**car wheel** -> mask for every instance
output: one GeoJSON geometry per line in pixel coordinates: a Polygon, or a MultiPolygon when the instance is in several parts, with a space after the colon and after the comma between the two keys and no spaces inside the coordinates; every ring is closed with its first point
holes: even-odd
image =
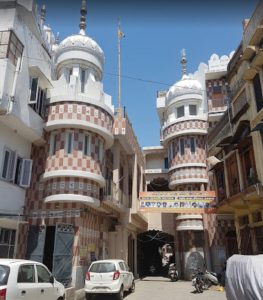
{"type": "Polygon", "coordinates": [[[122,286],[118,294],[117,295],[117,300],[123,300],[124,298],[124,291],[123,286],[122,286]]]}
{"type": "Polygon", "coordinates": [[[130,293],[134,293],[135,291],[135,284],[134,279],[132,283],[132,284],[129,290],[130,293]]]}

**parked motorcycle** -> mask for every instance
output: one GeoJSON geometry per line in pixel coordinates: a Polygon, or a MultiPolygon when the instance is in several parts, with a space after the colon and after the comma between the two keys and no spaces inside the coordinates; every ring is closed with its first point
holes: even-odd
{"type": "Polygon", "coordinates": [[[212,285],[219,285],[221,281],[221,274],[215,273],[216,272],[211,272],[206,270],[203,276],[204,278],[204,285],[205,289],[207,289],[212,285]]]}
{"type": "Polygon", "coordinates": [[[199,267],[192,275],[192,286],[194,286],[196,290],[197,293],[201,293],[203,292],[205,288],[204,281],[204,274],[200,269],[199,267]]]}
{"type": "Polygon", "coordinates": [[[176,268],[176,264],[175,263],[171,263],[169,266],[168,272],[168,276],[171,280],[172,281],[177,281],[178,279],[178,272],[176,268]]]}

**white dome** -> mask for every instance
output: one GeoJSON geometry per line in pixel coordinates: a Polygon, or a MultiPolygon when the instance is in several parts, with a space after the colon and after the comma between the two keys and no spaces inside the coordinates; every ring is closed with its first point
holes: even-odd
{"type": "Polygon", "coordinates": [[[187,75],[183,75],[182,79],[174,84],[169,90],[167,94],[167,99],[170,100],[178,96],[186,94],[196,94],[201,95],[202,93],[202,86],[200,82],[198,80],[192,79],[188,76],[187,75]]]}
{"type": "MultiPolygon", "coordinates": [[[[98,44],[91,38],[85,35],[79,34],[77,35],[73,35],[66,38],[61,42],[56,50],[56,57],[57,57],[63,53],[76,50],[78,51],[82,51],[87,52],[91,55],[98,59],[102,67],[104,64],[104,54],[102,50],[98,44]]],[[[78,57],[72,57],[73,59],[76,58],[78,59],[78,57]]]]}

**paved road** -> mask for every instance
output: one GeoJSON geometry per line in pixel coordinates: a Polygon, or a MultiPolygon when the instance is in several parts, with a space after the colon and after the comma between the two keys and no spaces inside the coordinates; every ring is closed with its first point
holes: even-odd
{"type": "MultiPolygon", "coordinates": [[[[135,293],[129,294],[125,296],[124,300],[193,300],[197,299],[208,300],[226,300],[225,293],[214,289],[206,291],[201,294],[195,294],[194,289],[191,285],[191,282],[177,281],[179,282],[171,282],[169,279],[161,277],[147,277],[142,280],[136,281],[136,288],[135,293]]],[[[108,297],[104,295],[94,299],[97,300],[112,300],[116,298],[112,297],[108,297]]]]}

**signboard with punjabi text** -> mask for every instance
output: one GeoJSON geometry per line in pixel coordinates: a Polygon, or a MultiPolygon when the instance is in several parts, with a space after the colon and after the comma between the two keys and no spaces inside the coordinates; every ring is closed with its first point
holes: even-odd
{"type": "Polygon", "coordinates": [[[170,192],[141,192],[139,196],[140,200],[140,206],[139,210],[143,212],[147,212],[180,213],[198,213],[196,214],[205,213],[216,213],[216,196],[214,191],[172,191],[170,192]]]}

